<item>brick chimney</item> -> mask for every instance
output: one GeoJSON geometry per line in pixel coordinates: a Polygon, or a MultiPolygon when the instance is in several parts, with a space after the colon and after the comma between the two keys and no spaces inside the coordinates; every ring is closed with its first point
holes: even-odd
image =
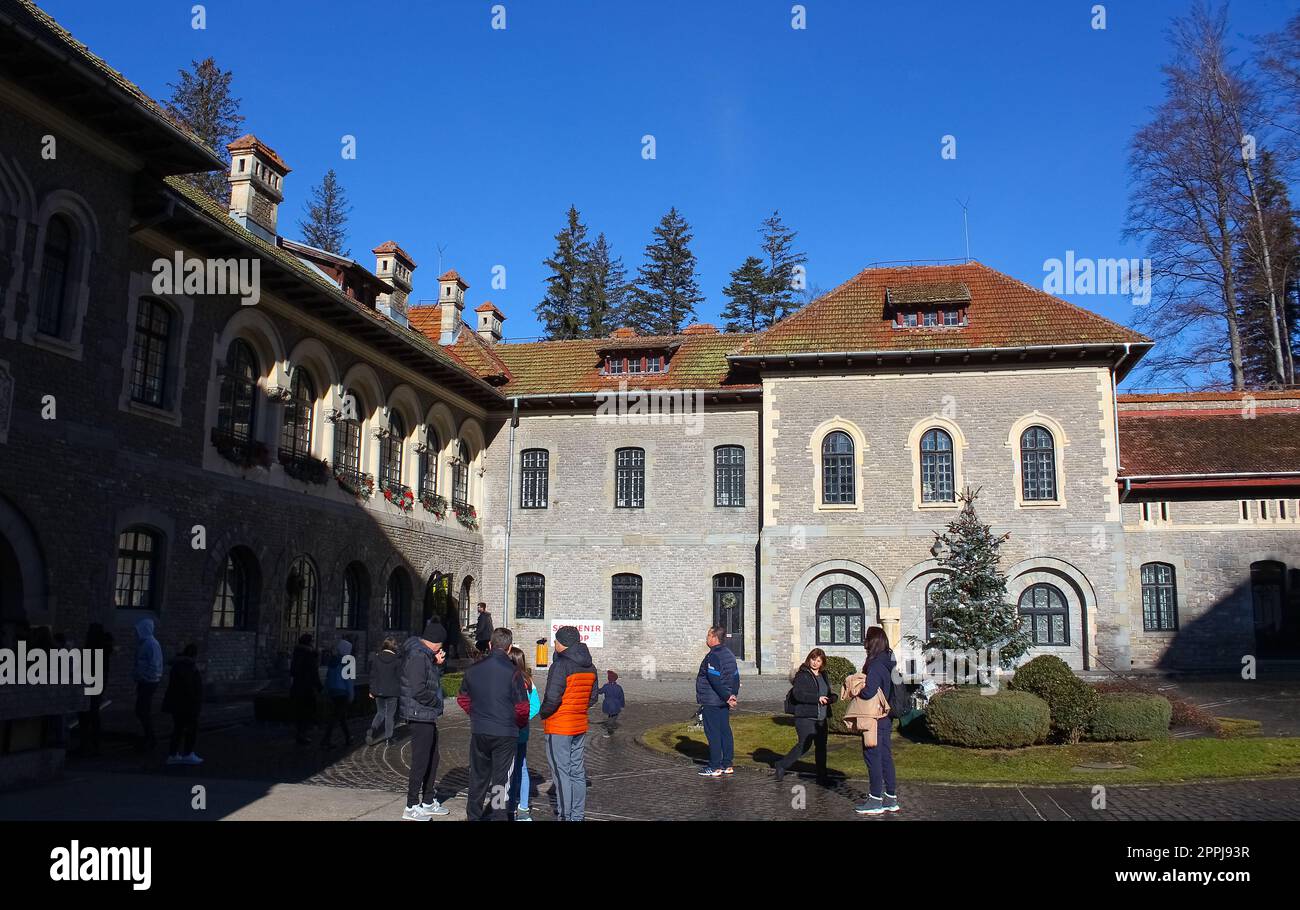
{"type": "Polygon", "coordinates": [[[411,257],[394,241],[388,241],[371,250],[376,256],[375,274],[392,286],[393,292],[379,294],[375,303],[378,310],[403,325],[407,325],[407,300],[412,288],[412,274],[417,266],[411,257]]]}
{"type": "Polygon", "coordinates": [[[439,343],[443,345],[455,344],[463,320],[464,292],[470,287],[454,270],[450,270],[439,277],[438,303],[441,308],[440,336],[439,343]]]}
{"type": "Polygon", "coordinates": [[[486,301],[475,309],[478,318],[476,331],[479,337],[491,345],[501,341],[503,334],[502,325],[506,318],[496,306],[486,301]]]}
{"type": "Polygon", "coordinates": [[[278,205],[283,201],[283,179],[291,170],[275,151],[250,133],[231,142],[227,147],[231,157],[231,167],[228,177],[230,188],[229,215],[238,223],[271,244],[276,243],[278,205]]]}

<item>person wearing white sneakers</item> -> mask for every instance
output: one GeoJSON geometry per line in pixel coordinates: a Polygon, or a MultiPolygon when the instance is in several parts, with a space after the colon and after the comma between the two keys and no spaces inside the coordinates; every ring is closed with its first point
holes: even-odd
{"type": "Polygon", "coordinates": [[[402,819],[408,821],[427,821],[435,817],[447,816],[449,812],[436,798],[434,785],[439,758],[436,721],[443,713],[442,666],[446,656],[442,646],[447,636],[443,626],[434,619],[426,624],[421,636],[408,637],[401,648],[402,662],[399,677],[399,714],[408,724],[412,740],[411,763],[408,778],[408,796],[402,819]]]}
{"type": "Polygon", "coordinates": [[[190,642],[173,662],[167,689],[162,704],[163,711],[172,715],[173,725],[167,764],[199,765],[203,760],[194,753],[203,688],[202,678],[196,664],[198,649],[196,644],[190,642]]]}

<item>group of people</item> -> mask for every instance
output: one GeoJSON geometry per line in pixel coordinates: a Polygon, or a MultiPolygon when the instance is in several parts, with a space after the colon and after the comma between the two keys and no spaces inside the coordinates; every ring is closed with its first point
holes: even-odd
{"type": "MultiPolygon", "coordinates": [[[[868,770],[869,792],[866,800],[855,806],[855,813],[871,816],[900,811],[890,739],[893,717],[901,716],[904,696],[896,681],[896,662],[883,627],[868,627],[863,645],[867,656],[860,675],[846,681],[847,694],[862,704],[851,706],[857,730],[863,734],[863,756],[868,770]]],[[[734,654],[727,648],[725,627],[710,627],[706,637],[707,650],[696,676],[696,696],[709,749],[709,760],[698,772],[701,777],[716,778],[733,775],[734,745],[729,714],[738,704],[740,679],[734,654]]],[[[827,771],[827,740],[833,704],[840,699],[826,673],[826,653],[814,647],[793,674],[785,708],[795,718],[796,742],[789,752],[773,764],[778,783],[804,754],[814,749],[817,783],[824,785],[830,783],[827,771]]]]}

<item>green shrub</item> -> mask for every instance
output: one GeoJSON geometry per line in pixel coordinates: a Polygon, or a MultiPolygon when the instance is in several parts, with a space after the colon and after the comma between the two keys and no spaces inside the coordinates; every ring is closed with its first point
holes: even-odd
{"type": "Polygon", "coordinates": [[[459,693],[463,677],[463,673],[457,672],[442,675],[442,690],[445,698],[455,698],[459,693]]]}
{"type": "Polygon", "coordinates": [[[1162,695],[1131,693],[1109,693],[1101,695],[1088,732],[1089,738],[1096,741],[1126,741],[1162,739],[1167,737],[1172,713],[1171,702],[1162,695]]]}
{"type": "MultiPolygon", "coordinates": [[[[1172,709],[1172,715],[1170,723],[1172,727],[1194,727],[1218,736],[1225,735],[1225,728],[1221,719],[1213,715],[1176,693],[1164,694],[1170,702],[1172,709]]],[[[1144,680],[1118,678],[1094,683],[1093,686],[1100,694],[1117,693],[1163,694],[1156,692],[1153,684],[1144,680]]]]}
{"type": "Polygon", "coordinates": [[[1045,742],[1050,730],[1050,713],[1047,703],[1037,696],[1027,692],[1004,690],[992,695],[981,694],[978,688],[960,688],[941,693],[930,699],[926,708],[926,719],[930,731],[941,743],[976,748],[1016,748],[1045,742]]]}
{"type": "Polygon", "coordinates": [[[1070,743],[1077,743],[1086,732],[1098,701],[1098,693],[1076,675],[1062,659],[1053,655],[1040,655],[1017,669],[1009,685],[1011,689],[1036,695],[1047,702],[1051,717],[1051,730],[1054,740],[1070,743]]]}
{"type": "MultiPolygon", "coordinates": [[[[848,676],[858,672],[859,668],[846,658],[834,656],[827,656],[824,670],[832,694],[838,695],[844,679],[848,676]]],[[[828,727],[829,733],[851,734],[845,728],[842,721],[848,706],[848,701],[838,701],[833,704],[831,709],[828,727]]]]}

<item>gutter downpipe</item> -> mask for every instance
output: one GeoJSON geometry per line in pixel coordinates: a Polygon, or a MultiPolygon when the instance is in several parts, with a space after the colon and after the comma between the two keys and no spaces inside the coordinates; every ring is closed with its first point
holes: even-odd
{"type": "MultiPolygon", "coordinates": [[[[1122,469],[1120,445],[1118,409],[1118,372],[1131,353],[1131,343],[1125,341],[1123,354],[1115,364],[1112,370],[1112,399],[1113,425],[1117,475],[1122,469]]],[[[1086,635],[1088,628],[1088,606],[1085,598],[1081,598],[1081,623],[1086,635]]],[[[1082,656],[1084,672],[1091,671],[1093,662],[1086,641],[1082,656]]],[[[1122,514],[1120,514],[1120,524],[1122,530],[1122,514]]]]}
{"type": "Polygon", "coordinates": [[[518,411],[519,407],[519,400],[516,396],[512,401],[512,410],[509,435],[506,501],[507,507],[504,546],[504,570],[502,600],[503,614],[507,619],[510,615],[509,588],[510,569],[510,550],[513,506],[513,472],[515,441],[515,431],[519,421],[518,411]]]}

